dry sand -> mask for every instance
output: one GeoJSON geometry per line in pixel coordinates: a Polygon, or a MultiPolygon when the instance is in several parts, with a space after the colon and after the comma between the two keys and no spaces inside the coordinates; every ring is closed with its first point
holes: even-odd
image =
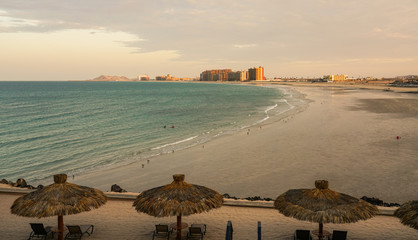
{"type": "Polygon", "coordinates": [[[204,144],[170,154],[154,157],[142,168],[142,162],[111,169],[104,169],[75,177],[75,183],[99,188],[104,191],[109,191],[112,184],[116,183],[129,191],[138,192],[154,187],[170,183],[172,174],[185,173],[187,182],[210,187],[220,192],[239,197],[256,196],[274,198],[291,188],[313,188],[315,179],[329,179],[331,189],[358,197],[367,196],[377,197],[385,201],[402,203],[409,200],[418,199],[417,191],[418,187],[418,95],[378,90],[362,89],[346,86],[324,87],[320,84],[309,86],[279,86],[287,92],[286,100],[295,107],[280,118],[271,118],[261,126],[253,126],[248,136],[247,129],[232,135],[223,136],[204,144]]]}
{"type": "MultiPolygon", "coordinates": [[[[195,223],[202,223],[207,224],[207,233],[204,239],[211,240],[218,240],[224,238],[227,221],[231,219],[234,230],[234,239],[243,240],[249,240],[256,239],[257,229],[257,221],[261,221],[262,229],[262,239],[293,239],[292,235],[295,229],[305,229],[314,230],[318,229],[318,224],[301,221],[283,216],[276,210],[268,208],[240,207],[224,206],[206,213],[183,217],[183,222],[190,224],[195,223]]],[[[132,206],[133,200],[116,200],[112,199],[98,209],[75,215],[64,216],[64,224],[75,225],[93,224],[96,228],[92,236],[83,239],[115,240],[152,239],[152,232],[155,224],[164,223],[168,224],[176,221],[176,217],[157,218],[136,212],[132,206]]],[[[341,230],[348,231],[348,239],[366,239],[370,240],[391,239],[400,239],[405,240],[418,239],[418,231],[409,227],[402,225],[397,217],[385,216],[378,216],[368,220],[349,224],[324,224],[324,231],[341,230]]],[[[16,194],[0,193],[0,239],[11,240],[27,239],[31,231],[29,223],[36,222],[41,222],[49,226],[57,226],[57,217],[51,217],[39,219],[16,216],[10,213],[10,207],[15,199],[21,195],[16,194]]],[[[187,230],[184,230],[182,235],[186,236],[187,230]]],[[[171,239],[175,239],[174,234],[171,239]]]]}

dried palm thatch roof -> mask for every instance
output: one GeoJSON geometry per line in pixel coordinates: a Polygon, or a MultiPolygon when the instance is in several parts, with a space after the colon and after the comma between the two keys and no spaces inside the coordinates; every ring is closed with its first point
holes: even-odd
{"type": "Polygon", "coordinates": [[[63,174],[54,175],[55,183],[33,192],[27,194],[15,200],[11,208],[11,213],[22,216],[29,217],[37,217],[39,218],[53,216],[59,216],[75,214],[97,208],[106,203],[107,197],[99,190],[66,182],[67,175],[63,174]]]}
{"type": "Polygon", "coordinates": [[[413,200],[415,201],[410,201],[403,204],[395,211],[394,215],[400,218],[402,223],[406,225],[410,226],[418,230],[418,200],[413,200]]]}
{"type": "Polygon", "coordinates": [[[203,186],[195,185],[184,182],[184,175],[182,174],[173,175],[174,181],[170,184],[158,187],[145,191],[138,195],[133,205],[138,212],[142,212],[156,217],[175,216],[181,215],[186,216],[192,214],[200,213],[208,211],[212,209],[221,207],[223,203],[223,196],[214,190],[203,186]]]}
{"type": "Polygon", "coordinates": [[[378,209],[374,206],[360,199],[341,193],[336,192],[328,188],[328,181],[324,180],[317,180],[315,183],[316,189],[295,189],[289,190],[280,196],[275,200],[274,207],[286,216],[308,221],[322,223],[350,223],[370,218],[374,216],[378,213],[378,209]]]}

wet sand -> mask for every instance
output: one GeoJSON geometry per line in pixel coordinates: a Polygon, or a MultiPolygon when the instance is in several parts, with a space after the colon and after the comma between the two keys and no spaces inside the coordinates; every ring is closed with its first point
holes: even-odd
{"type": "Polygon", "coordinates": [[[204,144],[170,154],[162,155],[151,159],[126,166],[109,169],[103,169],[75,177],[74,183],[95,187],[105,191],[110,191],[110,186],[116,183],[128,191],[137,192],[170,183],[174,174],[183,172],[186,176],[186,182],[208,186],[220,192],[239,197],[257,196],[274,198],[289,189],[296,188],[313,188],[315,179],[329,179],[331,189],[358,197],[366,196],[379,198],[387,202],[396,202],[400,203],[417,198],[418,180],[418,126],[418,95],[370,89],[348,87],[297,86],[277,86],[285,89],[288,102],[296,107],[277,118],[273,118],[259,126],[251,127],[249,134],[247,128],[235,134],[220,137],[204,144]]]}

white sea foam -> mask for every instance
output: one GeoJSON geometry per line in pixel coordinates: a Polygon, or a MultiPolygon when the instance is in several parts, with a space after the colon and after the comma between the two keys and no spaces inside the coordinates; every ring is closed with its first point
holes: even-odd
{"type": "Polygon", "coordinates": [[[263,119],[257,122],[258,123],[264,122],[265,121],[271,117],[268,115],[268,112],[274,109],[278,106],[278,104],[274,104],[276,105],[270,107],[265,110],[266,117],[263,119]]]}
{"type": "Polygon", "coordinates": [[[280,101],[286,103],[289,107],[289,108],[282,111],[277,114],[282,114],[288,111],[289,111],[295,107],[295,106],[289,103],[286,99],[283,99],[280,101]]]}
{"type": "Polygon", "coordinates": [[[190,137],[186,139],[181,140],[176,142],[167,144],[150,149],[152,150],[156,150],[161,149],[166,147],[175,145],[185,142],[189,141],[198,137],[198,135],[192,137],[190,137]]]}

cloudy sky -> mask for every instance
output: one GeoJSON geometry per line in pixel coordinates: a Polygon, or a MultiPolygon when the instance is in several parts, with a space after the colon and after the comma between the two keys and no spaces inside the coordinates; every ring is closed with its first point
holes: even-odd
{"type": "Polygon", "coordinates": [[[256,66],[265,66],[266,77],[315,77],[327,74],[346,74],[353,77],[366,76],[387,77],[411,74],[418,74],[418,0],[223,0],[70,0],[0,0],[0,80],[77,80],[90,79],[103,74],[133,77],[144,73],[152,77],[169,73],[177,77],[196,77],[205,69],[230,68],[234,70],[243,70],[256,66]]]}

